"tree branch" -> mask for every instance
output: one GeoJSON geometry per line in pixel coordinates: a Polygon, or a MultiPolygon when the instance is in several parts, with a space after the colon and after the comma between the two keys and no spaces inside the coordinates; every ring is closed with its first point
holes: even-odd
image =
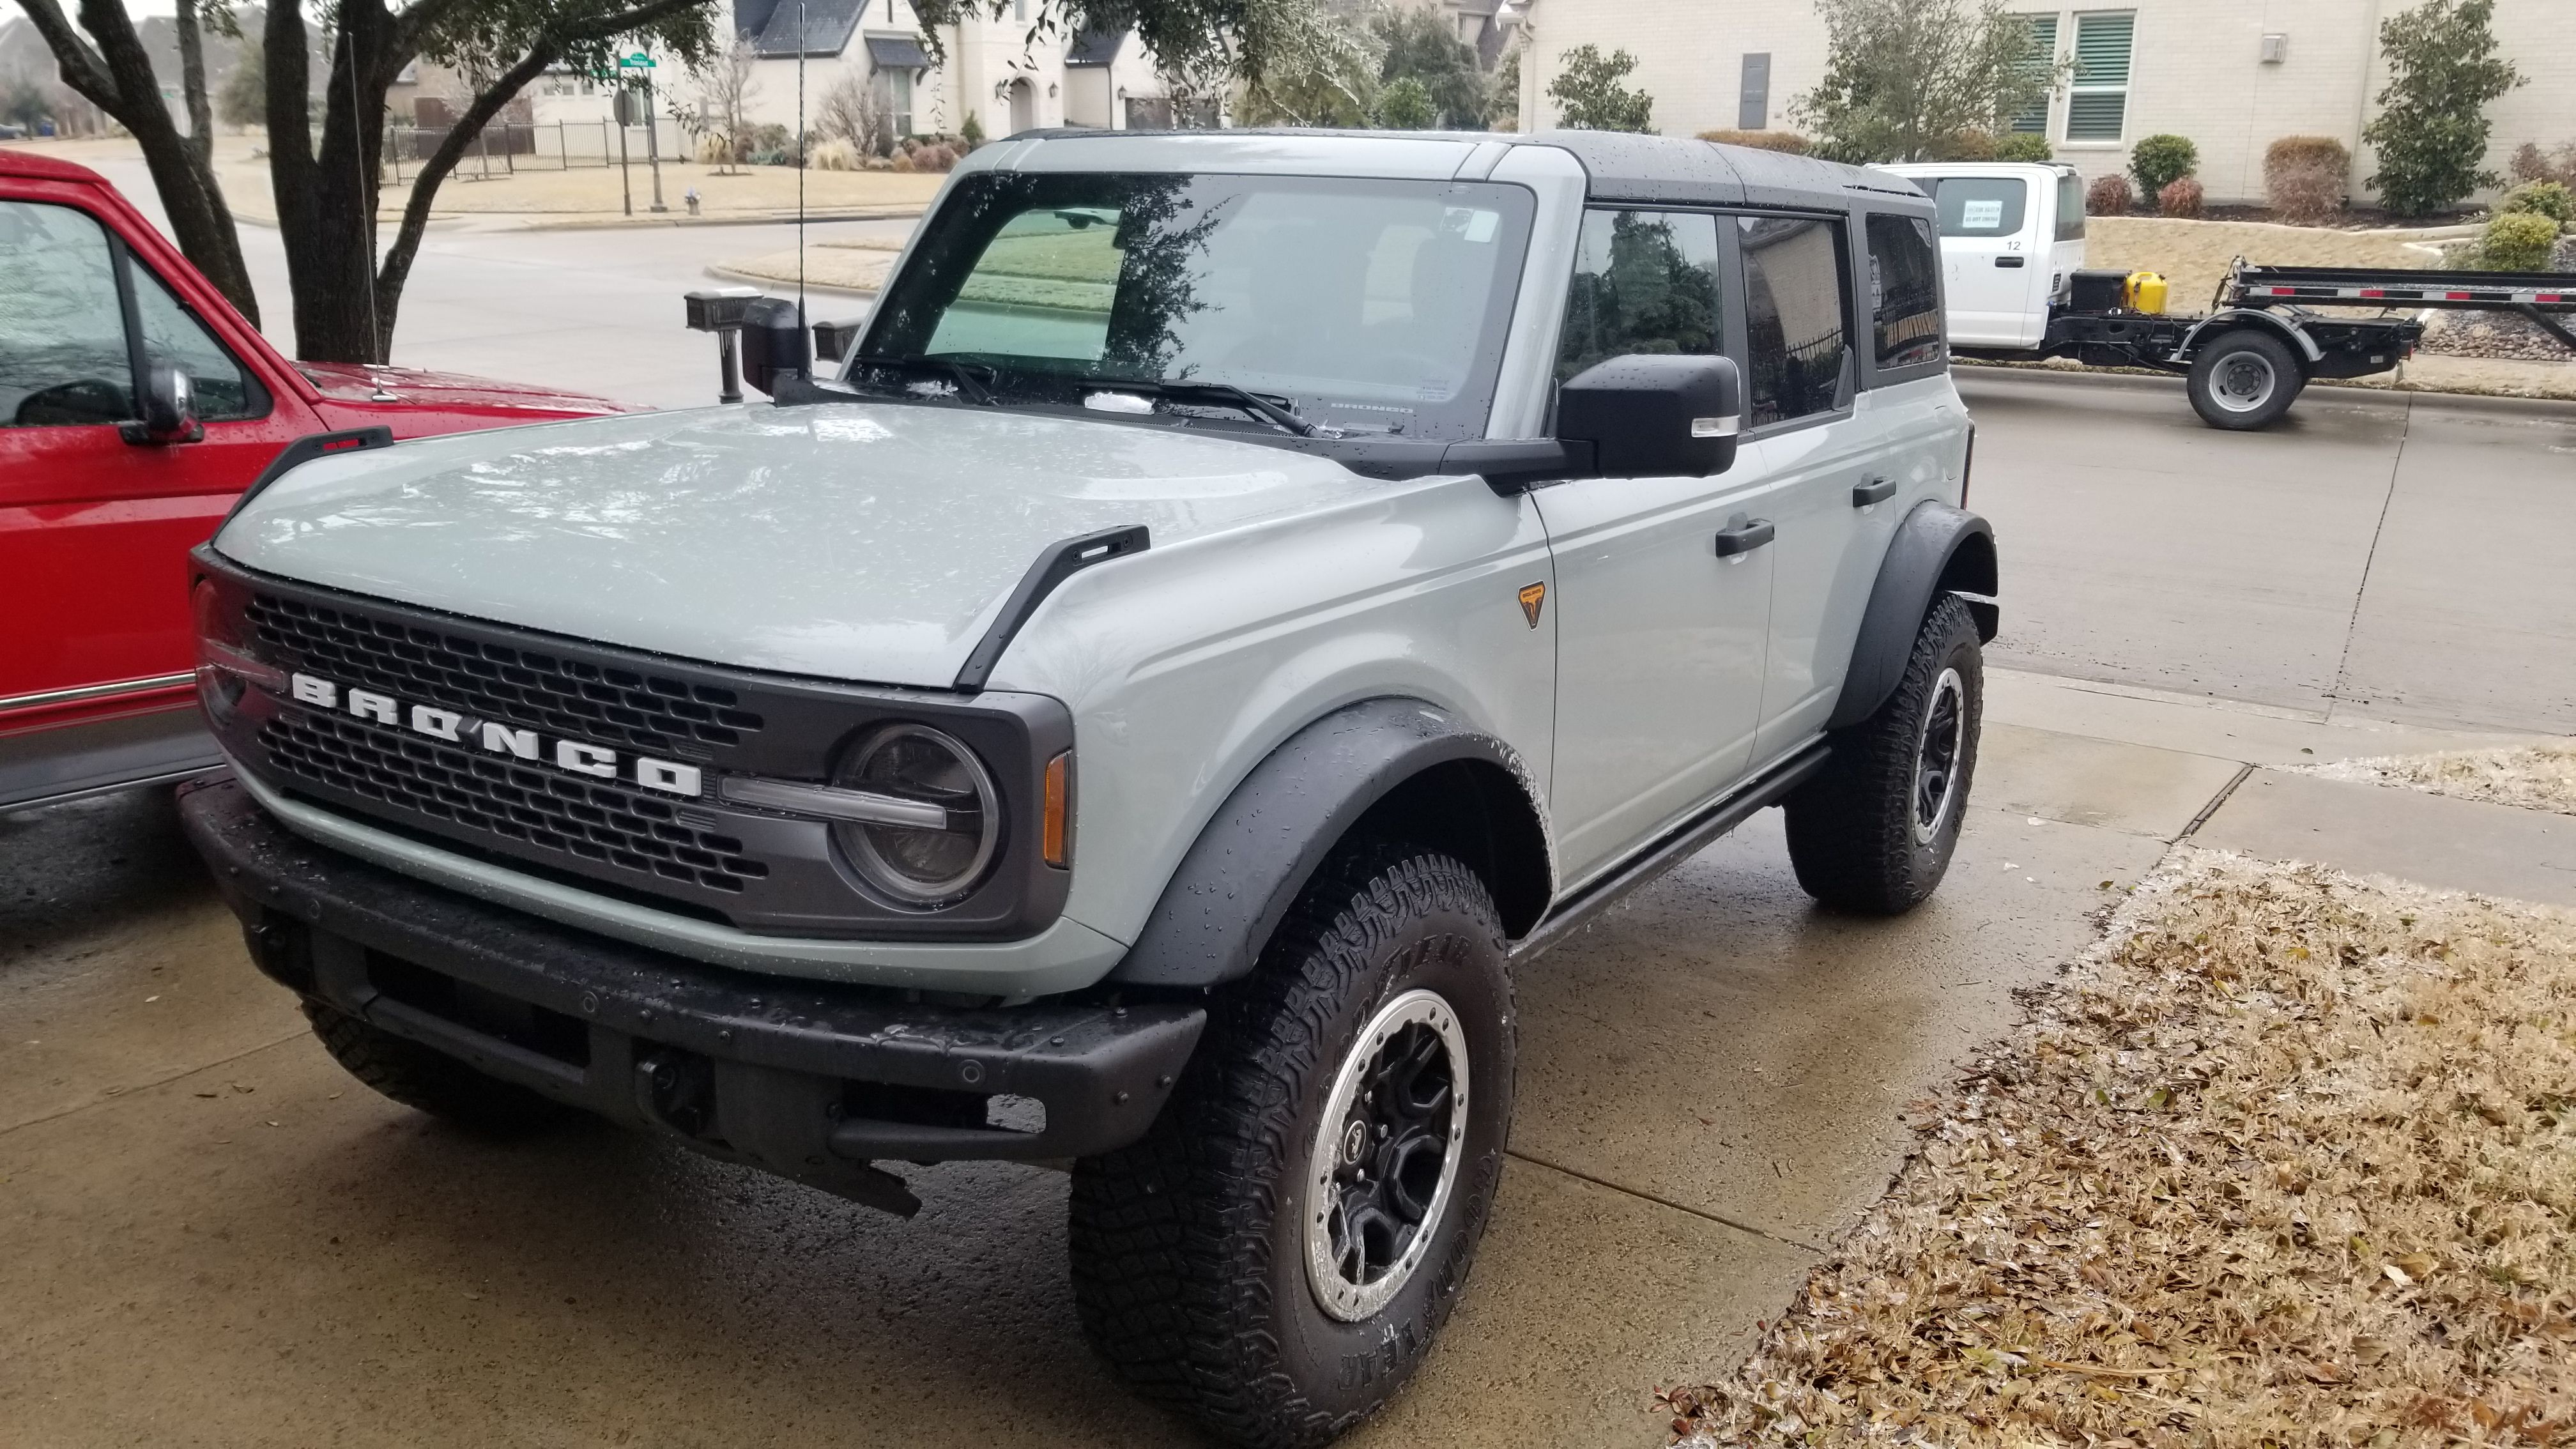
{"type": "Polygon", "coordinates": [[[123,102],[107,72],[105,61],[76,31],[55,0],[22,0],[23,7],[55,58],[62,80],[78,93],[123,123],[123,102]]]}
{"type": "MultiPolygon", "coordinates": [[[[525,87],[542,74],[561,52],[551,40],[542,40],[527,55],[488,85],[454,121],[415,179],[394,241],[386,253],[374,282],[383,335],[379,340],[379,354],[387,354],[398,303],[427,222],[435,193],[488,122],[525,87]]],[[[671,0],[676,4],[698,3],[698,0],[671,0]]]]}

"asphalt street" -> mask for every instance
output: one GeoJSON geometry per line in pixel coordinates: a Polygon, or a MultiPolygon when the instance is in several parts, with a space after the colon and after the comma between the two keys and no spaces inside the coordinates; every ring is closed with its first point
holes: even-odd
{"type": "MultiPolygon", "coordinates": [[[[1469,1297],[1417,1385],[1354,1444],[1659,1444],[1652,1389],[1721,1373],[1886,1180],[1911,1140],[1900,1113],[2015,1018],[2013,998],[2093,940],[2102,906],[2197,825],[2253,851],[2305,849],[2319,819],[2383,852],[2425,838],[2420,796],[2309,781],[2271,768],[2576,729],[2575,414],[2310,394],[2286,432],[2243,437],[2203,429],[2175,389],[1968,374],[1961,381],[1980,428],[1973,500],[2002,540],[2006,631],[1995,647],[1984,756],[1957,866],[1931,904],[1892,923],[1825,916],[1796,891],[1770,811],[1534,966],[1519,983],[1524,1053],[1511,1161],[1469,1297]]],[[[1146,1445],[1197,1441],[1120,1390],[1079,1341],[1062,1266],[1064,1179],[996,1164],[908,1170],[927,1207],[909,1223],[605,1128],[504,1147],[461,1135],[374,1097],[323,1057],[285,994],[254,974],[158,791],[0,818],[0,1243],[0,1443],[115,1444],[1146,1445]]],[[[403,313],[397,361],[541,380],[672,407],[712,398],[712,344],[679,328],[679,299],[713,258],[787,246],[783,228],[433,233],[403,313]]],[[[286,315],[274,235],[246,230],[275,333],[286,315]]]]}

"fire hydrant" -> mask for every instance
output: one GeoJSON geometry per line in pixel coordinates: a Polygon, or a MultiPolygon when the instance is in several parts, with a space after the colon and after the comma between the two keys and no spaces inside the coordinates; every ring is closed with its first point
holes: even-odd
{"type": "Polygon", "coordinates": [[[690,188],[683,194],[689,216],[697,216],[700,212],[700,193],[694,188],[690,188]]]}

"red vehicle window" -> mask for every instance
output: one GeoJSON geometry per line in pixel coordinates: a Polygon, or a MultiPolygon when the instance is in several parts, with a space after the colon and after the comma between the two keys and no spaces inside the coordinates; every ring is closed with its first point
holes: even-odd
{"type": "Polygon", "coordinates": [[[0,423],[15,427],[100,425],[134,417],[130,361],[116,283],[115,260],[105,228],[72,207],[0,200],[0,273],[14,280],[0,291],[0,423]]]}

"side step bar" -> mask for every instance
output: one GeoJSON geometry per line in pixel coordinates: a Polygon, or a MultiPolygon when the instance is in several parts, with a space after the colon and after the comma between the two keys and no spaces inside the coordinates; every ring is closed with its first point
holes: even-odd
{"type": "Polygon", "coordinates": [[[1555,904],[1530,933],[1514,945],[1509,960],[1516,967],[1540,956],[1634,891],[1657,880],[1762,809],[1780,801],[1824,766],[1831,750],[1821,739],[1744,784],[1609,872],[1555,904]]]}

